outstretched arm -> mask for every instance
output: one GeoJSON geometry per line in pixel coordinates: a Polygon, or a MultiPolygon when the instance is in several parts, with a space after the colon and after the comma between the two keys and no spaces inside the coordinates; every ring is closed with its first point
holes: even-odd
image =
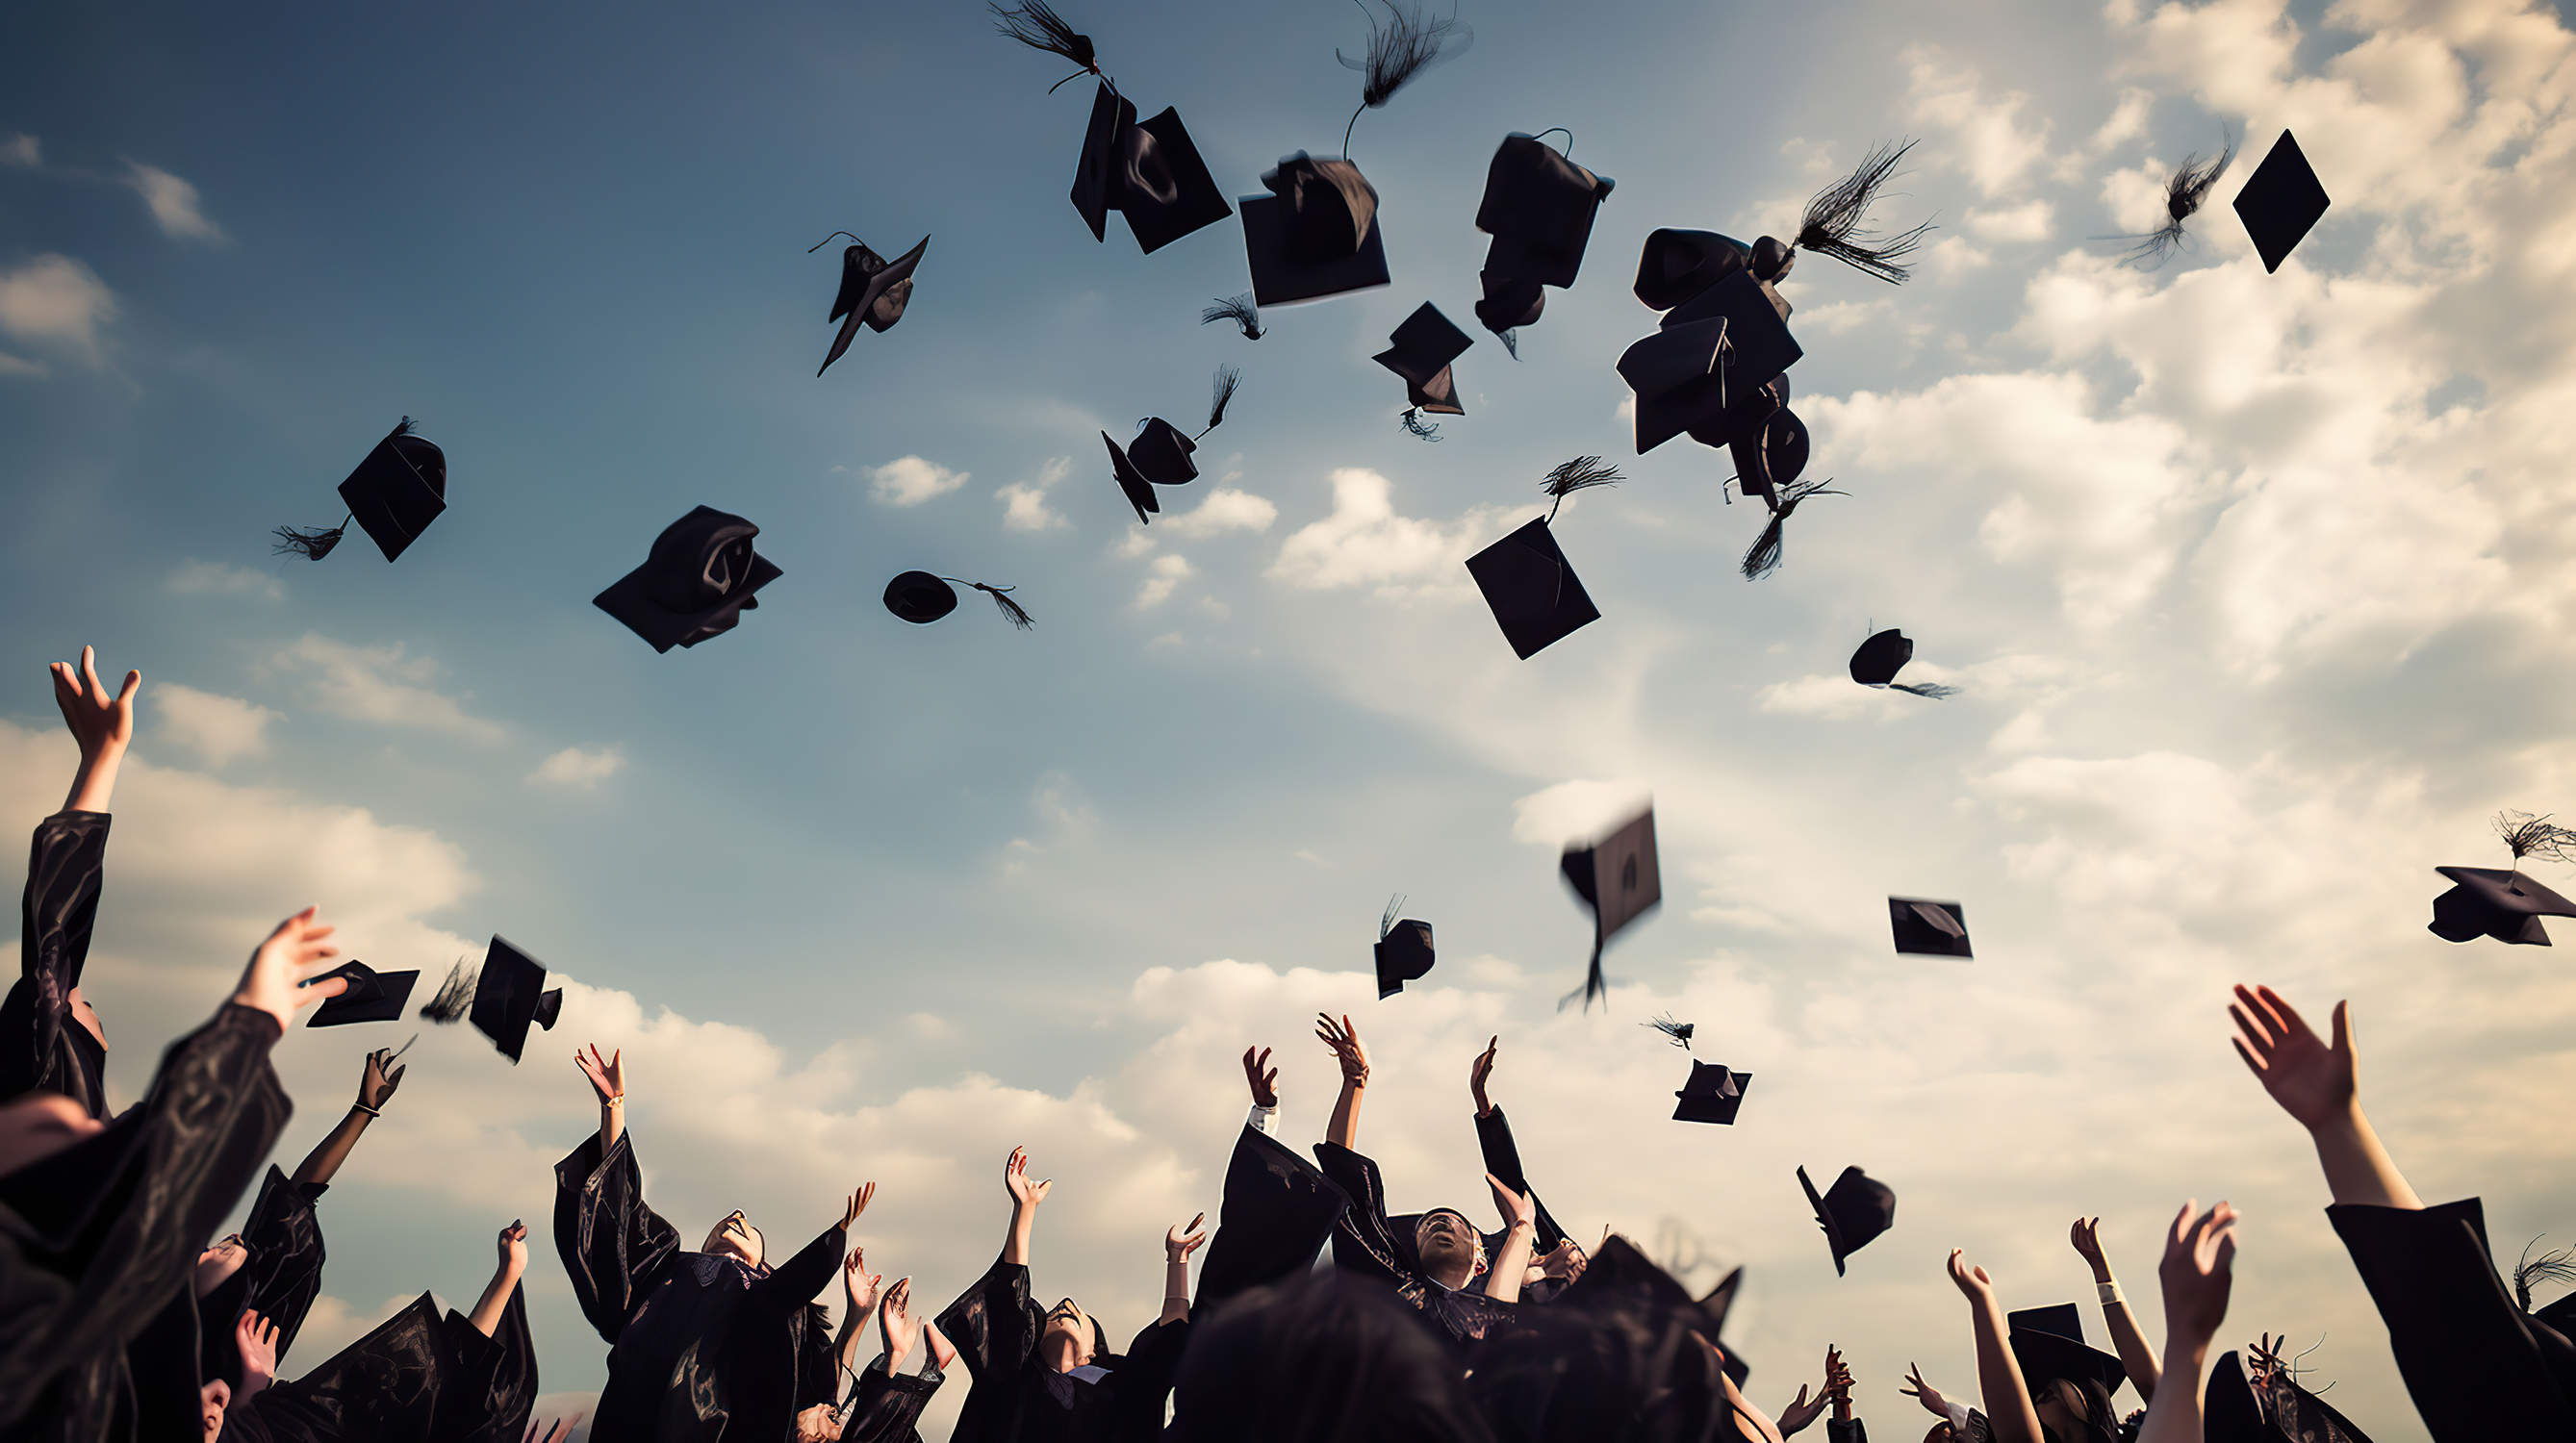
{"type": "Polygon", "coordinates": [[[2091,1268],[2109,1332],[2131,1383],[2135,1384],[2141,1398],[2151,1403],[2159,1376],[2158,1362],[2120,1288],[2098,1240],[2098,1218],[2077,1218],[2070,1227],[2070,1243],[2091,1268]]]}
{"type": "Polygon", "coordinates": [[[356,1101],[346,1115],[302,1162],[291,1180],[297,1184],[328,1185],[361,1136],[394,1093],[408,1065],[392,1066],[393,1049],[380,1049],[366,1055],[356,1101]]]}
{"type": "MultiPolygon", "coordinates": [[[[855,1373],[855,1358],[871,1313],[875,1311],[882,1295],[882,1275],[866,1272],[863,1248],[853,1246],[844,1263],[844,1282],[849,1305],[835,1347],[836,1367],[844,1374],[855,1373]]],[[[889,1360],[889,1370],[898,1360],[889,1360]]]]}
{"type": "Polygon", "coordinates": [[[140,687],[140,671],[129,671],[117,696],[109,697],[95,670],[94,648],[84,646],[78,670],[68,663],[56,662],[51,666],[56,702],[80,749],[80,763],[63,808],[67,811],[109,812],[116,780],[133,733],[135,697],[140,687]]]}
{"type": "Polygon", "coordinates": [[[1515,1193],[1499,1178],[1489,1172],[1486,1176],[1498,1208],[1507,1224],[1506,1240],[1496,1256],[1488,1262],[1485,1292],[1489,1298],[1506,1303],[1516,1302],[1533,1252],[1536,1230],[1536,1205],[1528,1193],[1515,1193]]]}
{"type": "Polygon", "coordinates": [[[1208,1241],[1203,1227],[1205,1213],[1199,1213],[1186,1227],[1176,1226],[1166,1232],[1166,1280],[1161,1314],[1157,1323],[1169,1323],[1187,1319],[1190,1309],[1189,1256],[1208,1241]]]}
{"type": "Polygon", "coordinates": [[[1031,1180],[1026,1174],[1028,1160],[1025,1147],[1014,1149],[1006,1161],[1004,1184],[1013,1201],[1012,1215],[1002,1254],[1002,1262],[1026,1266],[1029,1261],[1035,1212],[1051,1190],[1052,1180],[1031,1180]]]}
{"type": "Polygon", "coordinates": [[[1356,1152],[1356,1132],[1363,1095],[1369,1076],[1369,1063],[1366,1050],[1347,1014],[1337,1023],[1330,1015],[1318,1014],[1317,1036],[1334,1051],[1342,1076],[1342,1086],[1328,1125],[1326,1141],[1356,1152]]]}
{"type": "Polygon", "coordinates": [[[1949,1276],[1969,1301],[1981,1390],[1996,1443],[2044,1443],[2041,1427],[2018,1362],[2008,1347],[2004,1314],[1985,1269],[1966,1265],[1961,1250],[1953,1249],[1948,1261],[1949,1276]]]}
{"type": "Polygon", "coordinates": [[[2224,1320],[2232,1284],[2235,1211],[2223,1201],[2194,1220],[2195,1201],[2186,1201],[2171,1227],[2159,1272],[2167,1325],[2163,1373],[2176,1384],[2159,1390],[2149,1409],[2137,1443],[2198,1443],[2203,1436],[2202,1373],[2211,1341],[2224,1320]]]}
{"type": "Polygon", "coordinates": [[[2278,1105],[2309,1131],[2334,1202],[2420,1210],[2422,1203],[2378,1139],[2358,1101],[2354,1048],[2347,1002],[2337,1002],[2331,1020],[2332,1043],[2320,1039],[2283,997],[2266,985],[2250,989],[2240,984],[2228,1009],[2240,1035],[2231,1039],[2240,1055],[2278,1105]]]}
{"type": "Polygon", "coordinates": [[[245,1309],[235,1322],[235,1339],[242,1364],[242,1382],[240,1388],[232,1393],[227,1411],[246,1409],[250,1402],[273,1382],[277,1366],[276,1346],[277,1328],[255,1311],[245,1309]]]}
{"type": "Polygon", "coordinates": [[[613,1148],[623,1133],[625,1092],[622,1069],[622,1048],[603,1059],[593,1043],[586,1052],[576,1050],[575,1061],[595,1089],[600,1108],[599,1138],[603,1155],[613,1148]]]}
{"type": "Polygon", "coordinates": [[[526,1229],[522,1221],[515,1220],[498,1234],[498,1263],[495,1273],[469,1316],[471,1325],[486,1338],[492,1337],[511,1296],[524,1272],[527,1264],[526,1229]]]}

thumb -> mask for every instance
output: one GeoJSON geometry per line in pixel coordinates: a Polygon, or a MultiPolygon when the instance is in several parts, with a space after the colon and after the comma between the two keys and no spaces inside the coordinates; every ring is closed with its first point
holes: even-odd
{"type": "Polygon", "coordinates": [[[2347,1054],[2351,1049],[2351,1031],[2347,1001],[2338,1001],[2333,1011],[2331,1019],[2331,1047],[2336,1054],[2347,1054]]]}
{"type": "Polygon", "coordinates": [[[141,678],[139,670],[129,670],[121,688],[117,701],[120,705],[131,700],[138,690],[141,678]]]}

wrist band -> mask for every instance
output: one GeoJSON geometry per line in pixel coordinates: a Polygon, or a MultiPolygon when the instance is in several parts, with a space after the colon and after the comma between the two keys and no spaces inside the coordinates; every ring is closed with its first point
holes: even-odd
{"type": "Polygon", "coordinates": [[[2110,1281],[2097,1283],[2097,1290],[2101,1304],[2105,1306],[2124,1301],[2117,1278],[2110,1281]]]}
{"type": "Polygon", "coordinates": [[[362,1101],[358,1101],[351,1104],[354,1109],[365,1113],[372,1117],[378,1117],[382,1115],[378,1108],[369,1106],[362,1101]]]}
{"type": "Polygon", "coordinates": [[[621,1093],[609,1097],[603,1100],[602,1106],[621,1106],[625,1098],[621,1093]]]}

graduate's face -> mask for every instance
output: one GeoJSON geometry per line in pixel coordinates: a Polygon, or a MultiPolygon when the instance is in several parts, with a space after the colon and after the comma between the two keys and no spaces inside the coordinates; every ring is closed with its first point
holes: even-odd
{"type": "Polygon", "coordinates": [[[0,1107],[0,1174],[11,1172],[46,1158],[103,1129],[103,1125],[70,1099],[56,1093],[40,1093],[0,1107]]]}
{"type": "Polygon", "coordinates": [[[1092,1320],[1072,1298],[1066,1296],[1045,1315],[1041,1335],[1041,1347],[1052,1344],[1054,1356],[1071,1359],[1061,1366],[1067,1368],[1084,1365],[1092,1360],[1094,1337],[1092,1320]]]}
{"type": "Polygon", "coordinates": [[[199,1298],[206,1297],[232,1277],[247,1260],[250,1252],[238,1233],[228,1235],[203,1250],[194,1270],[192,1285],[194,1295],[199,1298]]]}
{"type": "Polygon", "coordinates": [[[1439,1273],[1453,1270],[1463,1262],[1469,1266],[1468,1277],[1484,1272],[1485,1264],[1481,1239],[1459,1214],[1440,1209],[1425,1215],[1416,1226],[1416,1252],[1429,1272],[1439,1273]]]}
{"type": "Polygon", "coordinates": [[[702,1250],[708,1253],[735,1257],[747,1267],[758,1269],[763,1260],[764,1246],[761,1234],[747,1220],[738,1209],[721,1220],[711,1232],[702,1250]]]}

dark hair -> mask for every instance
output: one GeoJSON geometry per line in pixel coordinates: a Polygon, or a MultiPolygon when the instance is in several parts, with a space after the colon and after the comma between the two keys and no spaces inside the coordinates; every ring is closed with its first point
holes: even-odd
{"type": "Polygon", "coordinates": [[[2119,1417],[2108,1388],[2097,1378],[2052,1378],[2038,1381],[2033,1390],[2034,1402],[2052,1393],[2054,1384],[2062,1381],[2077,1392],[2083,1408],[2084,1418],[2078,1437],[2061,1439],[2056,1443],[2120,1443],[2119,1417]]]}
{"type": "Polygon", "coordinates": [[[1469,1399],[1455,1359],[1392,1288],[1357,1274],[1324,1271],[1237,1294],[1199,1324],[1181,1364],[1175,1394],[1175,1437],[1189,1443],[1299,1443],[1328,1438],[1339,1443],[1491,1443],[1492,1436],[1469,1399]]]}

